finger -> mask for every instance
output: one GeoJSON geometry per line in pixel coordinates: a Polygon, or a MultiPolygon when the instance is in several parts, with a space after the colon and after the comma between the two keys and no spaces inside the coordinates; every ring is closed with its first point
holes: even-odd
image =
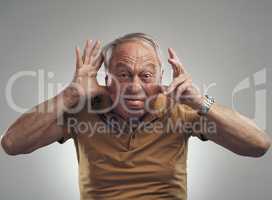
{"type": "Polygon", "coordinates": [[[168,48],[169,57],[168,61],[172,66],[174,73],[174,75],[178,76],[179,75],[181,74],[179,73],[185,73],[186,71],[181,62],[176,53],[172,48],[168,48]]]}
{"type": "Polygon", "coordinates": [[[169,58],[168,60],[169,64],[171,64],[173,72],[173,78],[175,78],[179,76],[182,72],[181,73],[180,67],[178,67],[179,64],[176,60],[172,59],[169,58]]]}
{"type": "Polygon", "coordinates": [[[173,48],[168,48],[169,56],[171,58],[176,60],[181,63],[181,62],[175,51],[174,52],[173,48]]]}
{"type": "Polygon", "coordinates": [[[171,59],[175,58],[175,53],[173,49],[172,48],[168,48],[169,58],[173,58],[171,59]]]}
{"type": "Polygon", "coordinates": [[[92,40],[86,40],[86,41],[83,53],[82,57],[83,63],[85,62],[86,52],[90,42],[92,42],[92,40]]]}
{"type": "Polygon", "coordinates": [[[104,60],[102,53],[102,50],[100,50],[97,57],[94,59],[93,67],[94,65],[94,67],[99,69],[101,67],[104,60]]]}
{"type": "Polygon", "coordinates": [[[81,67],[83,64],[82,58],[81,55],[79,47],[76,47],[75,52],[76,50],[76,67],[77,69],[81,67]]]}
{"type": "Polygon", "coordinates": [[[94,43],[90,40],[88,40],[87,48],[86,48],[84,60],[84,64],[87,64],[87,66],[90,62],[90,55],[92,48],[92,43],[94,43]]]}
{"type": "Polygon", "coordinates": [[[88,42],[90,41],[86,40],[84,49],[83,54],[83,59],[84,59],[86,54],[86,50],[88,46],[88,42]]]}
{"type": "Polygon", "coordinates": [[[165,92],[166,95],[168,95],[172,93],[175,89],[187,79],[187,76],[183,74],[182,73],[179,77],[175,78],[171,84],[170,85],[165,92]]]}
{"type": "Polygon", "coordinates": [[[89,48],[87,52],[87,57],[88,57],[86,62],[84,63],[88,65],[91,64],[91,63],[93,59],[93,54],[94,50],[97,51],[98,50],[95,50],[96,49],[98,44],[97,45],[97,41],[95,42],[96,41],[92,41],[89,46],[89,48]]]}
{"type": "Polygon", "coordinates": [[[95,43],[95,44],[91,53],[91,57],[97,57],[97,53],[98,54],[101,47],[101,44],[99,40],[98,39],[95,43]]]}
{"type": "Polygon", "coordinates": [[[159,93],[164,93],[165,94],[167,90],[168,87],[165,85],[159,85],[159,93]]]}
{"type": "Polygon", "coordinates": [[[191,80],[188,79],[185,81],[176,88],[176,100],[179,101],[186,98],[186,96],[183,96],[183,94],[188,88],[192,86],[192,84],[191,80]]]}
{"type": "Polygon", "coordinates": [[[167,88],[167,86],[166,85],[156,84],[155,84],[153,88],[153,90],[155,94],[162,93],[164,94],[167,88]]]}

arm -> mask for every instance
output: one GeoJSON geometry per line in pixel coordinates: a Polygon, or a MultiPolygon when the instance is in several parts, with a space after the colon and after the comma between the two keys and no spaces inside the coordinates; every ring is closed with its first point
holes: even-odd
{"type": "MultiPolygon", "coordinates": [[[[258,157],[264,155],[271,145],[271,141],[267,134],[262,130],[252,121],[239,113],[216,103],[214,103],[208,113],[206,117],[208,123],[211,122],[215,123],[216,131],[212,134],[207,131],[203,131],[202,133],[192,134],[201,138],[201,134],[208,139],[226,148],[231,151],[240,155],[247,156],[258,157]]],[[[185,69],[182,65],[173,49],[169,49],[169,62],[172,66],[174,72],[173,75],[174,80],[164,93],[174,98],[177,102],[185,104],[191,107],[195,114],[200,109],[204,97],[201,96],[199,92],[192,84],[192,79],[185,69]]],[[[201,121],[201,117],[194,117],[196,122],[205,123],[205,119],[201,121]]]]}
{"type": "Polygon", "coordinates": [[[24,154],[32,152],[39,148],[60,140],[62,137],[66,137],[70,133],[65,124],[59,125],[58,120],[62,118],[72,108],[79,103],[81,103],[81,97],[93,97],[102,93],[106,93],[106,89],[102,86],[99,85],[96,79],[97,72],[101,66],[103,61],[101,53],[101,46],[99,40],[95,43],[89,40],[88,40],[85,47],[83,56],[81,57],[79,48],[76,48],[76,71],[72,83],[58,95],[53,98],[38,105],[28,112],[19,117],[7,130],[1,138],[1,144],[6,153],[10,155],[24,154]]]}
{"type": "Polygon", "coordinates": [[[78,95],[73,88],[68,87],[60,94],[55,97],[36,106],[28,112],[19,117],[7,130],[4,134],[1,139],[1,144],[6,153],[10,155],[14,155],[30,153],[39,148],[50,144],[61,139],[63,136],[68,134],[67,130],[64,126],[58,125],[58,121],[63,115],[65,111],[65,107],[69,108],[78,102],[78,95]]]}
{"type": "Polygon", "coordinates": [[[216,134],[203,133],[206,138],[224,147],[237,154],[245,156],[258,157],[264,155],[271,145],[271,141],[267,134],[261,129],[251,120],[237,112],[230,109],[215,102],[211,107],[207,115],[208,122],[215,122],[216,128],[216,134]]]}

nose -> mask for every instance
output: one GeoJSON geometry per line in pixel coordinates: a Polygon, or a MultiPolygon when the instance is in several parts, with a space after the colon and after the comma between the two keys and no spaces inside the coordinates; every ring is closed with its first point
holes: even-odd
{"type": "Polygon", "coordinates": [[[136,76],[134,77],[133,77],[132,81],[129,85],[128,88],[128,92],[132,94],[138,94],[143,92],[143,88],[141,82],[141,80],[136,76]]]}

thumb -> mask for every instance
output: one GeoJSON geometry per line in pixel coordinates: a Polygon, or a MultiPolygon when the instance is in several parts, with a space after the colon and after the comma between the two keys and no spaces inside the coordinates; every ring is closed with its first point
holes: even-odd
{"type": "Polygon", "coordinates": [[[158,93],[162,93],[165,94],[166,92],[168,87],[165,85],[159,85],[158,88],[158,93]]]}

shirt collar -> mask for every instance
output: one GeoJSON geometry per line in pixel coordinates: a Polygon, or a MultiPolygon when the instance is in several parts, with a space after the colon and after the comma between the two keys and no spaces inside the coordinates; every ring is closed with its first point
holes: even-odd
{"type": "MultiPolygon", "coordinates": [[[[167,114],[170,108],[171,103],[171,99],[165,95],[161,93],[160,93],[154,97],[150,103],[150,107],[152,112],[146,112],[139,122],[139,124],[146,123],[151,123],[156,120],[162,117],[166,114],[167,114]]],[[[128,120],[123,118],[111,109],[104,113],[100,113],[99,115],[105,122],[114,124],[113,122],[119,123],[119,125],[121,125],[128,124],[128,120]]],[[[95,109],[106,109],[112,106],[113,104],[112,100],[111,100],[110,96],[99,96],[94,99],[94,105],[95,109]]],[[[136,120],[133,121],[137,122],[136,120]]]]}

